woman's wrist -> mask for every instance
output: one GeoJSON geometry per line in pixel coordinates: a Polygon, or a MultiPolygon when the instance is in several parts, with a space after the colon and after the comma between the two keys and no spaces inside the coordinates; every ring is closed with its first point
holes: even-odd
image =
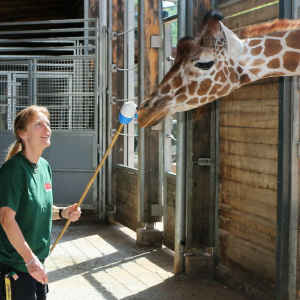
{"type": "Polygon", "coordinates": [[[60,208],[59,211],[59,215],[60,219],[65,220],[69,219],[68,218],[66,214],[64,209],[62,208],[60,208]]]}

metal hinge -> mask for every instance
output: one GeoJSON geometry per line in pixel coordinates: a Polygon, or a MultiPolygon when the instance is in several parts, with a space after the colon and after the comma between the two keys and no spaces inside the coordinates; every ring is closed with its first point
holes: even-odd
{"type": "Polygon", "coordinates": [[[210,158],[199,158],[198,161],[198,165],[201,166],[211,166],[212,162],[212,159],[210,158]]]}

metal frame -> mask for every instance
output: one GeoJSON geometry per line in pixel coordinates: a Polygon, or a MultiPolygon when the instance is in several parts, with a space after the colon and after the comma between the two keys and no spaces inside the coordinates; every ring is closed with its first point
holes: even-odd
{"type": "MultiPolygon", "coordinates": [[[[37,82],[38,78],[63,77],[68,79],[69,84],[73,73],[69,73],[63,72],[60,74],[53,72],[41,72],[37,69],[41,64],[38,63],[43,60],[43,64],[55,65],[54,61],[59,65],[59,61],[72,60],[73,68],[76,72],[76,77],[83,75],[81,68],[86,60],[89,64],[92,59],[94,62],[93,69],[94,82],[93,91],[89,91],[85,89],[85,93],[76,90],[76,92],[66,91],[60,96],[68,97],[86,95],[93,98],[93,102],[96,108],[98,103],[99,93],[99,82],[98,73],[99,55],[98,51],[100,38],[98,20],[89,18],[91,19],[63,20],[49,21],[0,23],[0,35],[8,35],[10,39],[0,39],[0,62],[2,64],[20,64],[24,63],[28,65],[28,83],[29,87],[28,96],[32,100],[32,104],[36,104],[39,96],[43,96],[37,94],[37,82]],[[12,26],[27,25],[37,26],[46,24],[51,25],[61,24],[64,28],[52,30],[14,30],[12,26]],[[63,33],[79,33],[69,37],[61,37],[45,38],[39,39],[35,37],[31,38],[30,34],[42,33],[46,34],[50,32],[63,33]],[[3,44],[23,43],[22,42],[30,43],[31,47],[1,47],[3,44]],[[77,23],[85,24],[83,28],[68,28],[66,24],[74,24],[77,23]],[[43,55],[29,55],[34,51],[42,51],[47,50],[49,54],[47,56],[43,55]],[[10,26],[13,30],[1,32],[2,26],[10,26]],[[70,45],[60,47],[61,43],[66,43],[70,45]],[[43,46],[34,47],[37,42],[43,46]],[[21,35],[26,36],[26,38],[20,38],[21,35]],[[17,34],[19,38],[13,38],[17,34]],[[68,54],[71,50],[73,55],[68,54]],[[51,42],[51,47],[48,46],[51,42]],[[63,52],[68,50],[68,53],[63,52]],[[93,24],[95,26],[88,26],[93,24]],[[85,55],[82,55],[84,51],[85,55]]],[[[67,130],[53,130],[53,136],[92,136],[92,148],[93,146],[92,161],[93,169],[79,169],[53,168],[53,172],[93,172],[97,165],[98,159],[96,150],[98,143],[97,137],[98,117],[98,110],[93,110],[94,118],[93,130],[80,129],[74,130],[70,123],[67,130]]],[[[93,192],[93,208],[97,209],[97,183],[94,183],[93,192]]],[[[88,204],[82,207],[91,208],[88,204]]],[[[51,95],[48,92],[47,96],[51,95]]],[[[3,133],[9,133],[8,131],[3,133]]]]}
{"type": "MultiPolygon", "coordinates": [[[[276,255],[276,270],[275,293],[275,299],[278,300],[288,299],[289,273],[289,232],[291,192],[290,188],[291,180],[290,176],[291,156],[291,146],[292,142],[291,129],[291,102],[292,82],[291,77],[279,77],[279,113],[278,136],[278,179],[277,192],[278,196],[277,201],[277,232],[276,255]]],[[[280,18],[292,18],[292,1],[280,0],[279,3],[279,10],[280,18]]]]}

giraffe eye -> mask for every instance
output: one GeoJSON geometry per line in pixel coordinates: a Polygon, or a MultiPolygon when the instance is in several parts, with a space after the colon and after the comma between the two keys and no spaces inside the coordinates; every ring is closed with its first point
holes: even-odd
{"type": "Polygon", "coordinates": [[[209,61],[211,62],[200,63],[202,62],[197,62],[195,65],[196,67],[201,69],[204,70],[208,70],[214,65],[214,61],[209,61]]]}
{"type": "Polygon", "coordinates": [[[150,103],[150,100],[146,102],[143,104],[143,107],[144,109],[149,107],[150,103]]]}

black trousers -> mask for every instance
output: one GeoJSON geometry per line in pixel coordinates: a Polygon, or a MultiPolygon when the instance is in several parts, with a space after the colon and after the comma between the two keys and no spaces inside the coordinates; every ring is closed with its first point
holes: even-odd
{"type": "Polygon", "coordinates": [[[25,272],[17,271],[7,265],[0,262],[0,300],[6,300],[5,279],[5,275],[13,270],[19,277],[16,281],[11,276],[11,280],[12,300],[46,300],[48,291],[48,284],[42,284],[34,279],[30,274],[25,272]]]}

